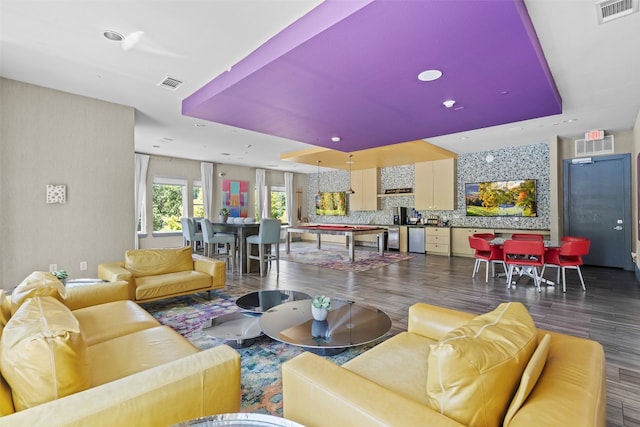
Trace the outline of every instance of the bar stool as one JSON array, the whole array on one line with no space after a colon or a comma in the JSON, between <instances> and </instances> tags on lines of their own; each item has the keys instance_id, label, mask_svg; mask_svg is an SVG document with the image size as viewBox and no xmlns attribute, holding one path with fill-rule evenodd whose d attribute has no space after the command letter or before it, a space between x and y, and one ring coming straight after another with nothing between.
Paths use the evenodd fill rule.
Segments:
<instances>
[{"instance_id":1,"label":"bar stool","mask_svg":"<svg viewBox=\"0 0 640 427\"><path fill-rule=\"evenodd\" d=\"M280 241L281 221L276 219L261 219L258 235L254 235L246 237L247 269L248 273L250 270L250 263L251 259L256 259L260 261L260 276L264 276L264 265L268 262L275 260L276 262L277 275L279 275L279 247ZM251 245L259 245L259 256L251 255ZM275 252L266 250L267 245L275 245Z\"/></svg>"},{"instance_id":2,"label":"bar stool","mask_svg":"<svg viewBox=\"0 0 640 427\"><path fill-rule=\"evenodd\" d=\"M203 235L204 251L205 255L214 258L222 258L227 259L231 267L231 271L234 272L236 247L236 240L234 235L218 233L214 233L213 227L211 223L207 218L202 218L200 222L202 229ZM219 252L219 245L224 245L225 249L224 253Z\"/></svg>"}]
</instances>

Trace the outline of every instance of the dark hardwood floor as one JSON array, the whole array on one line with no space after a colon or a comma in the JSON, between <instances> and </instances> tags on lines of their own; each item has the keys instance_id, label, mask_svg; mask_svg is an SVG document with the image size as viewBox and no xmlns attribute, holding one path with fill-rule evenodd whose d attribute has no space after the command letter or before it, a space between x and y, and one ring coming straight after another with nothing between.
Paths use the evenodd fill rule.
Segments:
<instances>
[{"instance_id":1,"label":"dark hardwood floor","mask_svg":"<svg viewBox=\"0 0 640 427\"><path fill-rule=\"evenodd\" d=\"M237 272L228 276L226 292L234 296L258 289L286 289L303 291L310 294L323 294L366 302L380 308L389 314L393 322L392 333L407 329L407 308L415 302L424 302L480 314L494 309L500 302L519 301L527 306L538 327L597 340L604 346L607 360L607 426L640 426L640 285L631 271L584 266L582 270L587 289L583 293L576 271L567 270L567 292L563 294L561 286L544 288L540 294L529 279L523 278L515 289L507 290L504 278L490 278L487 285L484 281L484 265L479 275L472 279L473 258L417 255L412 259L370 271L354 273L323 268L281 260L279 278L273 265L264 278L254 273L241 276ZM555 268L545 272L545 278L555 279Z\"/></svg>"}]
</instances>

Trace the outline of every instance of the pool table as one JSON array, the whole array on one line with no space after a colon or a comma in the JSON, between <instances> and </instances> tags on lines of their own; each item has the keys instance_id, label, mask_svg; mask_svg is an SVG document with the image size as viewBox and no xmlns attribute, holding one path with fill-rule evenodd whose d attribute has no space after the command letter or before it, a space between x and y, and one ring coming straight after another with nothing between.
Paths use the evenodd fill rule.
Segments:
<instances>
[{"instance_id":1,"label":"pool table","mask_svg":"<svg viewBox=\"0 0 640 427\"><path fill-rule=\"evenodd\" d=\"M373 226L330 225L311 225L307 226L292 226L287 229L286 249L286 253L290 252L291 233L307 233L316 234L317 242L317 248L321 249L321 234L336 235L342 235L346 236L350 262L354 262L355 254L355 237L360 235L373 234L377 234L378 252L382 257L384 254L384 237L387 232L385 228Z\"/></svg>"}]
</instances>

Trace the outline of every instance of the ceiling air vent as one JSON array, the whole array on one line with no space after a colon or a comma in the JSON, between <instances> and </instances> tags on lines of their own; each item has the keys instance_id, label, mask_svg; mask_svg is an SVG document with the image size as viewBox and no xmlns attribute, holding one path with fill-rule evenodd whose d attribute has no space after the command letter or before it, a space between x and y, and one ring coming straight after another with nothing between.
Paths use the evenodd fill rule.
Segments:
<instances>
[{"instance_id":1,"label":"ceiling air vent","mask_svg":"<svg viewBox=\"0 0 640 427\"><path fill-rule=\"evenodd\" d=\"M575 141L575 156L577 157L593 155L609 154L614 152L614 135L604 136L604 139L596 140L589 140L581 139Z\"/></svg>"},{"instance_id":2,"label":"ceiling air vent","mask_svg":"<svg viewBox=\"0 0 640 427\"><path fill-rule=\"evenodd\" d=\"M181 86L183 82L177 79L169 77L166 77L160 84L159 82L159 86L170 90L176 90Z\"/></svg>"},{"instance_id":3,"label":"ceiling air vent","mask_svg":"<svg viewBox=\"0 0 640 427\"><path fill-rule=\"evenodd\" d=\"M597 16L599 24L605 23L617 18L619 18L639 11L638 0L604 0L596 3Z\"/></svg>"}]
</instances>

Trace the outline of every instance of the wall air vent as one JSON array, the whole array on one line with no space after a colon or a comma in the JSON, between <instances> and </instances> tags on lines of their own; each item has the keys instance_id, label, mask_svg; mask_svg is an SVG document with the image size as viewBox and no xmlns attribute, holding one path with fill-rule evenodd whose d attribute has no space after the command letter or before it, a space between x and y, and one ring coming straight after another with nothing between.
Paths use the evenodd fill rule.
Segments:
<instances>
[{"instance_id":1,"label":"wall air vent","mask_svg":"<svg viewBox=\"0 0 640 427\"><path fill-rule=\"evenodd\" d=\"M159 83L159 86L170 90L177 90L183 83L183 82L177 79L169 77L166 77L163 81Z\"/></svg>"},{"instance_id":2,"label":"wall air vent","mask_svg":"<svg viewBox=\"0 0 640 427\"><path fill-rule=\"evenodd\" d=\"M581 139L575 141L575 156L578 157L593 155L610 154L614 152L614 135L604 136L604 139L596 140L589 140Z\"/></svg>"},{"instance_id":3,"label":"wall air vent","mask_svg":"<svg viewBox=\"0 0 640 427\"><path fill-rule=\"evenodd\" d=\"M596 2L596 9L598 21L599 24L605 23L617 18L623 17L639 11L638 0L605 0Z\"/></svg>"}]
</instances>

